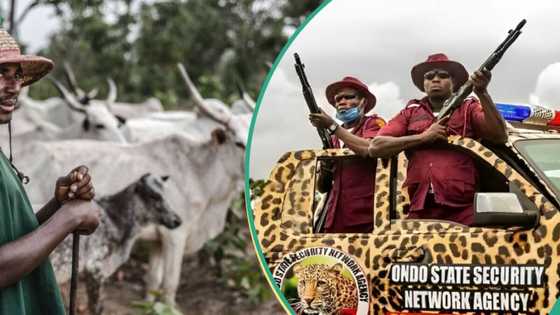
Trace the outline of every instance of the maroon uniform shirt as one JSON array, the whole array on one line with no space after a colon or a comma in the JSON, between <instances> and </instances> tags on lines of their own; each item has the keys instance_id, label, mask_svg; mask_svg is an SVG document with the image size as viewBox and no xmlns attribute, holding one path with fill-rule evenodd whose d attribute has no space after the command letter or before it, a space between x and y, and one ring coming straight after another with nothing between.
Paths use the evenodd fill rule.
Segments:
<instances>
[{"instance_id":1,"label":"maroon uniform shirt","mask_svg":"<svg viewBox=\"0 0 560 315\"><path fill-rule=\"evenodd\" d=\"M373 227L373 200L376 165L375 160L367 158L357 158L340 161L336 164L333 184L327 204L327 216L325 226L325 231L329 233L367 233L372 231ZM353 129L352 133L357 136L364 138L373 138L385 123L383 119L375 115L370 116L366 116L362 124ZM339 140L335 135L331 139L335 148L340 148Z\"/></svg>"},{"instance_id":2,"label":"maroon uniform shirt","mask_svg":"<svg viewBox=\"0 0 560 315\"><path fill-rule=\"evenodd\" d=\"M464 153L448 149L439 149L429 145L425 147L412 149L406 152L409 162L407 172L407 177L403 186L408 188L411 204L409 218L426 218L450 220L465 224L472 224L473 218L473 203L478 174L472 158ZM420 100L414 99L408 102L407 106L379 131L378 135L396 137L419 134L429 128L436 120L426 97ZM447 124L448 135L458 135L476 139L480 138L480 127L484 122L484 112L478 100L474 98L467 98L463 103L452 115Z\"/></svg>"}]
</instances>

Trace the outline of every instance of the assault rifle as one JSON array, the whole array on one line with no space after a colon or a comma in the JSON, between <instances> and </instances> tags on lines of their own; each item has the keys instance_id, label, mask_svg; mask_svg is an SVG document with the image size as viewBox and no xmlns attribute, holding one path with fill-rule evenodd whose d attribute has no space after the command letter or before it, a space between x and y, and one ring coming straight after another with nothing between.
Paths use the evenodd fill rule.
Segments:
<instances>
[{"instance_id":1,"label":"assault rifle","mask_svg":"<svg viewBox=\"0 0 560 315\"><path fill-rule=\"evenodd\" d=\"M514 30L509 30L507 37L478 69L480 71L485 70L491 71L500 60L505 52L521 33L521 29L525 24L527 20L523 19ZM460 87L458 91L452 94L451 97L446 100L437 118L438 122L451 115L455 109L461 106L466 97L473 91L473 82L469 79Z\"/></svg>"},{"instance_id":2,"label":"assault rifle","mask_svg":"<svg viewBox=\"0 0 560 315\"><path fill-rule=\"evenodd\" d=\"M321 112L316 102L310 85L304 70L304 64L302 64L298 54L294 53L296 71L301 83L304 97L310 112L313 113L319 113ZM329 190L324 197L325 202L320 209L314 210L319 212L317 218L314 222L313 227L313 232L322 232L326 217L327 211L327 203L330 192ZM328 132L324 128L320 128L316 128L323 145L323 149L333 148ZM328 169L332 167L332 163L327 163L320 168ZM333 180L331 176L329 180Z\"/></svg>"},{"instance_id":3,"label":"assault rifle","mask_svg":"<svg viewBox=\"0 0 560 315\"><path fill-rule=\"evenodd\" d=\"M301 83L304 97L310 112L313 113L321 113L319 108L314 97L313 92L309 83L306 75L304 69L304 64L302 64L299 55L296 53L294 53L295 63L295 67L296 71ZM323 128L316 128L323 145L323 149L328 149L333 147L330 141L330 137L327 131Z\"/></svg>"}]
</instances>

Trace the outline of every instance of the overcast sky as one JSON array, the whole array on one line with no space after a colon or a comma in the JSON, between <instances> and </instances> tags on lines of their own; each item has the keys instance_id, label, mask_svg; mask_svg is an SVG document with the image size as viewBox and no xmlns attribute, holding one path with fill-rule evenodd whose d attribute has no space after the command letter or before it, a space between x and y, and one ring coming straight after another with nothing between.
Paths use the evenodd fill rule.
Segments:
<instances>
[{"instance_id":1,"label":"overcast sky","mask_svg":"<svg viewBox=\"0 0 560 315\"><path fill-rule=\"evenodd\" d=\"M412 83L410 73L412 66L425 60L429 54L444 52L451 59L461 62L470 73L477 68L507 35L508 30L515 27L520 20L527 19L523 32L494 69L489 91L495 101L525 103L533 102L552 107L560 104L560 42L559 1L507 1L495 0L441 1L435 0L411 1L333 0L320 11L294 39L276 68L265 92L257 115L250 155L251 162L250 173L251 178L266 178L279 157L286 151L322 147L318 136L307 120L308 113L293 65L293 53L298 51L306 67L307 75L319 105L332 112L332 107L325 101L324 92L327 85L347 75L353 75L363 80L378 99L375 111L388 120L402 108L407 100L423 96Z\"/></svg>"},{"instance_id":2,"label":"overcast sky","mask_svg":"<svg viewBox=\"0 0 560 315\"><path fill-rule=\"evenodd\" d=\"M21 41L28 46L28 52L34 52L48 45L48 35L60 27L60 23L56 18L53 10L45 6L39 6L29 12L20 28L19 34L20 32ZM16 17L33 1L31 0L18 0L17 4ZM2 9L8 10L10 5L10 0L1 0ZM3 13L5 19L7 19L7 12Z\"/></svg>"}]
</instances>

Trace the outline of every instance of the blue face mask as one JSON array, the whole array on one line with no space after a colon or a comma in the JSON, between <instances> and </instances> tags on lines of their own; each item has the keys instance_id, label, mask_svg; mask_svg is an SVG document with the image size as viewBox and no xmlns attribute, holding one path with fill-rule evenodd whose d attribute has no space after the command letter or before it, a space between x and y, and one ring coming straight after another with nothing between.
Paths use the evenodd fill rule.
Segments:
<instances>
[{"instance_id":1,"label":"blue face mask","mask_svg":"<svg viewBox=\"0 0 560 315\"><path fill-rule=\"evenodd\" d=\"M342 111L337 111L336 116L336 118L344 123L350 123L360 118L360 110L358 106L346 110L341 112Z\"/></svg>"}]
</instances>

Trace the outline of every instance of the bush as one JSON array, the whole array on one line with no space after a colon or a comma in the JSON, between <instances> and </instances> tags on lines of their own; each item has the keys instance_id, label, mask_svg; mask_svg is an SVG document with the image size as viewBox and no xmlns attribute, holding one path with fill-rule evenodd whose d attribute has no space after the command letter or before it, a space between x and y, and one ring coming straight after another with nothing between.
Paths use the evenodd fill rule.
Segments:
<instances>
[{"instance_id":1,"label":"bush","mask_svg":"<svg viewBox=\"0 0 560 315\"><path fill-rule=\"evenodd\" d=\"M242 194L232 205L229 209L224 230L219 236L205 244L203 251L204 255L210 258L210 264L215 267L225 286L239 290L240 298L247 300L254 305L264 302L272 297L271 291L263 275L255 253L248 227L245 208L245 201Z\"/></svg>"}]
</instances>

